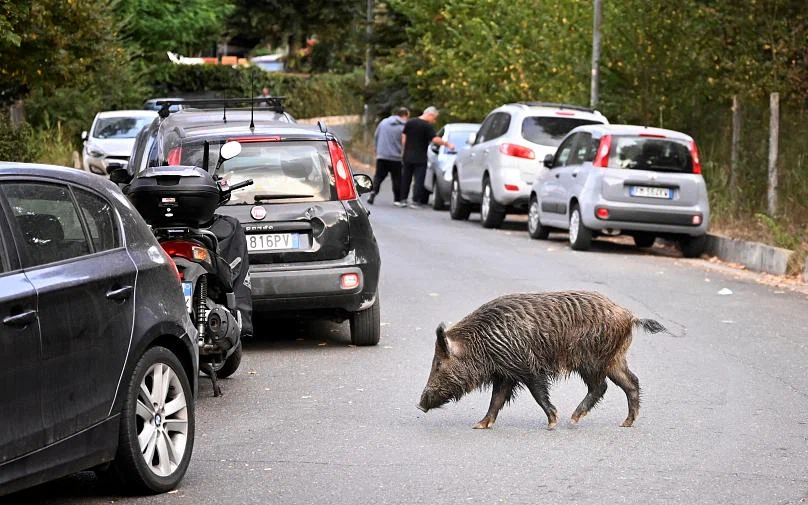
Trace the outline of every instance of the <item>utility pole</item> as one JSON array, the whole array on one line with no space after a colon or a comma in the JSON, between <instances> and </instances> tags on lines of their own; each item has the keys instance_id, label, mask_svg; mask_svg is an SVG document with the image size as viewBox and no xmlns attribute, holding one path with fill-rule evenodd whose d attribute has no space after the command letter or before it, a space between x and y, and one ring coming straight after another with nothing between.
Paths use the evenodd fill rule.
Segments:
<instances>
[{"instance_id":1,"label":"utility pole","mask_svg":"<svg viewBox=\"0 0 808 505\"><path fill-rule=\"evenodd\" d=\"M600 31L602 15L602 4L601 0L594 0L593 27L592 57L591 80L590 105L593 109L597 106L599 99L599 66L601 42L601 33Z\"/></svg>"},{"instance_id":2,"label":"utility pole","mask_svg":"<svg viewBox=\"0 0 808 505\"><path fill-rule=\"evenodd\" d=\"M374 28L374 18L375 4L374 0L367 0L366 27L366 54L365 77L365 93L366 99L364 123L368 126L373 119L374 115L371 105L369 95L369 90L373 77L373 62L372 43Z\"/></svg>"},{"instance_id":3,"label":"utility pole","mask_svg":"<svg viewBox=\"0 0 808 505\"><path fill-rule=\"evenodd\" d=\"M774 92L770 96L770 129L768 163L768 176L767 193L768 213L770 217L775 217L778 212L778 190L779 180L778 167L779 145L779 119L780 115L779 98L779 93Z\"/></svg>"}]
</instances>

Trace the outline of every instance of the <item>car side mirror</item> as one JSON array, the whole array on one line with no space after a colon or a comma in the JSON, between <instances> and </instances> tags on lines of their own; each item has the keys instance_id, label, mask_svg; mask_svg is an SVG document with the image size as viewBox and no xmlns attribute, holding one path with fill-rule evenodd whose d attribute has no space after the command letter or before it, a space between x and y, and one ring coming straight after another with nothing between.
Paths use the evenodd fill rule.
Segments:
<instances>
[{"instance_id":1,"label":"car side mirror","mask_svg":"<svg viewBox=\"0 0 808 505\"><path fill-rule=\"evenodd\" d=\"M472 145L476 142L477 136L477 132L470 132L468 136L467 143L468 145Z\"/></svg>"},{"instance_id":2,"label":"car side mirror","mask_svg":"<svg viewBox=\"0 0 808 505\"><path fill-rule=\"evenodd\" d=\"M127 171L125 167L119 164L115 164L120 166L108 167L109 179L113 182L117 184L128 184L133 178L131 174Z\"/></svg>"},{"instance_id":3,"label":"car side mirror","mask_svg":"<svg viewBox=\"0 0 808 505\"><path fill-rule=\"evenodd\" d=\"M242 150L242 144L236 141L229 141L222 145L220 152L220 159L224 161L229 160L235 157L240 154Z\"/></svg>"},{"instance_id":4,"label":"car side mirror","mask_svg":"<svg viewBox=\"0 0 808 505\"><path fill-rule=\"evenodd\" d=\"M106 168L107 174L111 174L113 171L118 170L122 170L126 171L127 167L128 164L124 162L108 162L106 166Z\"/></svg>"},{"instance_id":5,"label":"car side mirror","mask_svg":"<svg viewBox=\"0 0 808 505\"><path fill-rule=\"evenodd\" d=\"M81 136L82 141L86 141L88 137L88 133L85 129L85 131L82 131Z\"/></svg>"},{"instance_id":6,"label":"car side mirror","mask_svg":"<svg viewBox=\"0 0 808 505\"><path fill-rule=\"evenodd\" d=\"M547 154L544 159L543 161L543 165L548 168L552 168L553 167L554 155L550 154Z\"/></svg>"},{"instance_id":7,"label":"car side mirror","mask_svg":"<svg viewBox=\"0 0 808 505\"><path fill-rule=\"evenodd\" d=\"M353 176L357 192L360 196L368 193L372 192L373 188L373 181L371 177L365 174L357 174Z\"/></svg>"}]
</instances>

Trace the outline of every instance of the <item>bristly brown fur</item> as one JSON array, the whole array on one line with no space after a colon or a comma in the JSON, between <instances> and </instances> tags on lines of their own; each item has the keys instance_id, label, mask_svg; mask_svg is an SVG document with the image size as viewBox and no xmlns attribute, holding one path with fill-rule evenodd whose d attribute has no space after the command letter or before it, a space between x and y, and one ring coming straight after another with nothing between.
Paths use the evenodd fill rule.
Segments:
<instances>
[{"instance_id":1,"label":"bristly brown fur","mask_svg":"<svg viewBox=\"0 0 808 505\"><path fill-rule=\"evenodd\" d=\"M598 402L605 392L607 377L626 392L630 413L623 426L630 426L636 417L639 407L639 382L627 365L626 358L635 326L655 334L666 329L656 321L636 318L632 313L597 292L569 291L564 292L512 294L500 297L483 305L450 328L439 327L437 331L436 351L432 372L421 401L422 409L432 408L480 387L492 385L492 400L489 412L477 427L491 427L500 408L512 398L514 388L524 384L547 414L551 428L556 424L556 412L549 400L548 384L555 379L577 372L589 387L589 392L571 418L576 422Z\"/></svg>"}]
</instances>

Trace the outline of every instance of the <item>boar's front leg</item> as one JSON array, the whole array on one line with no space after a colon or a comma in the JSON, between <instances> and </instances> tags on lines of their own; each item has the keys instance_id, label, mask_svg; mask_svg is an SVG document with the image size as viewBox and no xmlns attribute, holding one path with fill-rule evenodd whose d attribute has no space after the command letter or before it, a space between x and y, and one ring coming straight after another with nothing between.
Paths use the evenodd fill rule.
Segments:
<instances>
[{"instance_id":1,"label":"boar's front leg","mask_svg":"<svg viewBox=\"0 0 808 505\"><path fill-rule=\"evenodd\" d=\"M546 376L540 376L526 383L527 386L535 400L538 403L545 413L548 419L548 429L550 430L554 429L557 424L557 410L549 400L548 380Z\"/></svg>"},{"instance_id":2,"label":"boar's front leg","mask_svg":"<svg viewBox=\"0 0 808 505\"><path fill-rule=\"evenodd\" d=\"M487 429L493 426L499 412L505 404L511 399L515 385L512 380L499 377L496 377L493 382L491 402L487 413L483 419L473 426L474 429Z\"/></svg>"}]
</instances>

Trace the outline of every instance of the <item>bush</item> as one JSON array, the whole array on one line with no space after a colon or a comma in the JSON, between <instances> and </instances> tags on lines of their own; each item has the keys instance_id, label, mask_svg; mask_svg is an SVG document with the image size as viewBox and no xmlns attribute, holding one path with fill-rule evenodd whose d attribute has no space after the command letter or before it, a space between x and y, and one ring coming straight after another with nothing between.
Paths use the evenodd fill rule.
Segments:
<instances>
[{"instance_id":1,"label":"bush","mask_svg":"<svg viewBox=\"0 0 808 505\"><path fill-rule=\"evenodd\" d=\"M7 115L0 113L0 160L6 161L27 162L32 162L37 160L39 153L37 146L38 145L34 140L34 131L28 123L23 123L16 127L12 125Z\"/></svg>"},{"instance_id":2,"label":"bush","mask_svg":"<svg viewBox=\"0 0 808 505\"><path fill-rule=\"evenodd\" d=\"M154 96L224 96L225 92L232 97L257 96L263 87L268 87L273 95L288 97L286 104L288 112L297 118L303 118L334 115L354 114L362 112L362 73L358 71L350 74L324 74L302 75L266 72L256 68L215 65L182 65L167 64L157 66L150 72L150 81Z\"/></svg>"}]
</instances>

